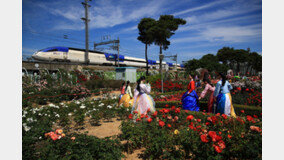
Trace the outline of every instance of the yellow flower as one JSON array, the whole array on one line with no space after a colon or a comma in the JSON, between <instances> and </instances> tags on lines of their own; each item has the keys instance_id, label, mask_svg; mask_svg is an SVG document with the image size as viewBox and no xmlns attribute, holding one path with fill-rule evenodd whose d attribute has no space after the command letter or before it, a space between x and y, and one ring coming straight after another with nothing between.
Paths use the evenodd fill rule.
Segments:
<instances>
[{"instance_id":1,"label":"yellow flower","mask_svg":"<svg viewBox=\"0 0 284 160\"><path fill-rule=\"evenodd\" d=\"M63 137L65 137L65 134L63 133L60 135Z\"/></svg>"},{"instance_id":2,"label":"yellow flower","mask_svg":"<svg viewBox=\"0 0 284 160\"><path fill-rule=\"evenodd\" d=\"M174 132L174 134L179 134L179 131L176 129Z\"/></svg>"}]
</instances>

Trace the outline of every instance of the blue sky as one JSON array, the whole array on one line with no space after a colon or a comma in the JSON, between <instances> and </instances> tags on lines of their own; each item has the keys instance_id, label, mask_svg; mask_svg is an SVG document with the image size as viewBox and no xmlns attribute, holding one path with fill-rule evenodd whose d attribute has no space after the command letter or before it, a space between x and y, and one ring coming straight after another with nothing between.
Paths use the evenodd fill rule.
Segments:
<instances>
[{"instance_id":1,"label":"blue sky","mask_svg":"<svg viewBox=\"0 0 284 160\"><path fill-rule=\"evenodd\" d=\"M142 18L147 17L158 19L161 14L171 14L175 16L186 20L187 24L180 27L170 39L171 44L167 50L162 52L168 55L178 54L178 63L187 60L195 58L199 58L208 53L216 54L219 49L225 46L232 47L239 49L246 49L250 47L251 51L255 51L262 55L262 0L93 0L88 3L92 6L89 9L89 17L91 20L89 24L89 49L93 49L93 42L101 42L101 37L105 35L111 35L112 40L119 37L120 41L121 50L120 54L142 58L145 58L145 45L137 40L138 34L137 25ZM63 46L79 48L85 48L85 27L83 21L79 18L84 17L84 9L81 3L84 0L23 0L22 29L23 34L22 43L23 55L32 54L36 51L47 47L56 46ZM150 59L158 60L159 46L151 45L148 51L148 55ZM68 40L63 38L64 34L68 36ZM106 49L105 52L115 52ZM170 59L165 61L171 62Z\"/></svg>"}]
</instances>

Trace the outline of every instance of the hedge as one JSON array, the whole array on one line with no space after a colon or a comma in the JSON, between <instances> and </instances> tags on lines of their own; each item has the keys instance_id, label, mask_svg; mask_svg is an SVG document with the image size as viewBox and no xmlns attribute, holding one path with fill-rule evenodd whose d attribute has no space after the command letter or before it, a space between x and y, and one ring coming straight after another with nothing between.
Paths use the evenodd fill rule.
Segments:
<instances>
[{"instance_id":1,"label":"hedge","mask_svg":"<svg viewBox=\"0 0 284 160\"><path fill-rule=\"evenodd\" d=\"M261 107L249 106L245 105L233 104L236 114L239 115L241 114L241 110L244 110L246 115L256 115L260 117L261 117L262 109ZM167 103L169 105L169 107L174 106L178 107L181 106L181 102L179 101L162 101L158 102L154 102L156 103L155 107L158 109L159 108L164 108ZM200 101L200 109L201 111L206 110L207 112L207 102L203 101Z\"/></svg>"}]
</instances>

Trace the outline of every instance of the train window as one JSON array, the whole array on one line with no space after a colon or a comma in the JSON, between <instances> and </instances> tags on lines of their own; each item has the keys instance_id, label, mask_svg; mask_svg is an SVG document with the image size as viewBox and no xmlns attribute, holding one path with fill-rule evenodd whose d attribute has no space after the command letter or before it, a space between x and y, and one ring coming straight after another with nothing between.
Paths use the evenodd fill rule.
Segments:
<instances>
[{"instance_id":1,"label":"train window","mask_svg":"<svg viewBox=\"0 0 284 160\"><path fill-rule=\"evenodd\" d=\"M58 49L50 49L52 50L48 50L48 52L54 51L58 51Z\"/></svg>"}]
</instances>

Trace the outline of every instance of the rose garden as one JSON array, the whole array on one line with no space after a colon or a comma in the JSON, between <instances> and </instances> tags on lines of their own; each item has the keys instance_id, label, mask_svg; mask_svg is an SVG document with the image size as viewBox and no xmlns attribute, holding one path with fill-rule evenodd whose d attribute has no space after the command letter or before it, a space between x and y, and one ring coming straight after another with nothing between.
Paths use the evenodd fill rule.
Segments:
<instances>
[{"instance_id":1,"label":"rose garden","mask_svg":"<svg viewBox=\"0 0 284 160\"><path fill-rule=\"evenodd\" d=\"M23 132L22 138L23 152L23 159L139 159L247 159L261 159L262 151L262 94L261 79L257 76L251 76L244 79L236 78L230 79L234 90L231 90L232 99L237 117L233 118L224 114L207 113L207 104L208 96L200 101L200 112L194 112L182 109L181 96L185 92L188 81L184 72L170 72L165 75L164 84L164 93L161 92L161 82L159 74L153 73L146 79L151 85L151 95L154 99L156 112L137 116L137 112L131 113L131 107L118 106L119 89L123 81L113 80L113 73L98 73L91 70L89 75L82 71L76 70L72 72L61 71L61 75L42 73L37 77L23 76L22 124ZM199 95L204 87L203 83L196 91ZM137 72L138 79L145 72ZM134 89L135 84L130 84ZM217 82L212 79L213 84Z\"/></svg>"}]
</instances>

